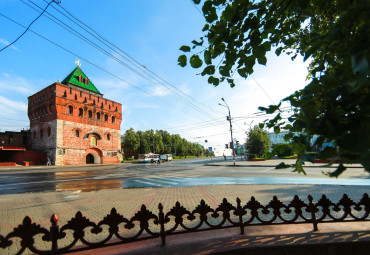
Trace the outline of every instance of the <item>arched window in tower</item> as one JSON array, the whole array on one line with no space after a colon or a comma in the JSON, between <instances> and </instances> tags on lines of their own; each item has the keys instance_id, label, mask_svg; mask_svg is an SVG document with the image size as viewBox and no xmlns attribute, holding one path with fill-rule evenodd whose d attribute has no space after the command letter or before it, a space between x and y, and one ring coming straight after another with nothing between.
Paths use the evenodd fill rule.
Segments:
<instances>
[{"instance_id":1,"label":"arched window in tower","mask_svg":"<svg viewBox=\"0 0 370 255\"><path fill-rule=\"evenodd\" d=\"M68 113L69 115L73 115L73 106L68 106Z\"/></svg>"},{"instance_id":2,"label":"arched window in tower","mask_svg":"<svg viewBox=\"0 0 370 255\"><path fill-rule=\"evenodd\" d=\"M112 116L112 123L115 124L115 116Z\"/></svg>"},{"instance_id":3,"label":"arched window in tower","mask_svg":"<svg viewBox=\"0 0 370 255\"><path fill-rule=\"evenodd\" d=\"M79 108L79 117L83 117L83 109L81 108Z\"/></svg>"},{"instance_id":4,"label":"arched window in tower","mask_svg":"<svg viewBox=\"0 0 370 255\"><path fill-rule=\"evenodd\" d=\"M49 126L47 129L47 134L49 138L51 134L51 128Z\"/></svg>"},{"instance_id":5,"label":"arched window in tower","mask_svg":"<svg viewBox=\"0 0 370 255\"><path fill-rule=\"evenodd\" d=\"M88 118L91 119L92 119L93 114L91 110L89 110L88 113Z\"/></svg>"},{"instance_id":6,"label":"arched window in tower","mask_svg":"<svg viewBox=\"0 0 370 255\"><path fill-rule=\"evenodd\" d=\"M109 142L110 138L110 134L107 134L107 139Z\"/></svg>"},{"instance_id":7,"label":"arched window in tower","mask_svg":"<svg viewBox=\"0 0 370 255\"><path fill-rule=\"evenodd\" d=\"M72 94L72 88L70 88L70 94Z\"/></svg>"},{"instance_id":8,"label":"arched window in tower","mask_svg":"<svg viewBox=\"0 0 370 255\"><path fill-rule=\"evenodd\" d=\"M117 113L118 109L117 106L116 106L115 110Z\"/></svg>"},{"instance_id":9,"label":"arched window in tower","mask_svg":"<svg viewBox=\"0 0 370 255\"><path fill-rule=\"evenodd\" d=\"M97 146L97 140L95 136L92 136L90 139L90 145L93 146Z\"/></svg>"},{"instance_id":10,"label":"arched window in tower","mask_svg":"<svg viewBox=\"0 0 370 255\"><path fill-rule=\"evenodd\" d=\"M41 129L40 132L40 137L42 140L43 136L43 129Z\"/></svg>"},{"instance_id":11,"label":"arched window in tower","mask_svg":"<svg viewBox=\"0 0 370 255\"><path fill-rule=\"evenodd\" d=\"M75 99L77 102L77 94L75 94Z\"/></svg>"},{"instance_id":12,"label":"arched window in tower","mask_svg":"<svg viewBox=\"0 0 370 255\"><path fill-rule=\"evenodd\" d=\"M105 114L104 119L105 122L108 122L108 116L109 115Z\"/></svg>"},{"instance_id":13,"label":"arched window in tower","mask_svg":"<svg viewBox=\"0 0 370 255\"><path fill-rule=\"evenodd\" d=\"M98 113L96 115L97 120L100 121L101 115L98 111Z\"/></svg>"},{"instance_id":14,"label":"arched window in tower","mask_svg":"<svg viewBox=\"0 0 370 255\"><path fill-rule=\"evenodd\" d=\"M80 136L80 131L76 129L75 132L75 136L78 137Z\"/></svg>"}]
</instances>

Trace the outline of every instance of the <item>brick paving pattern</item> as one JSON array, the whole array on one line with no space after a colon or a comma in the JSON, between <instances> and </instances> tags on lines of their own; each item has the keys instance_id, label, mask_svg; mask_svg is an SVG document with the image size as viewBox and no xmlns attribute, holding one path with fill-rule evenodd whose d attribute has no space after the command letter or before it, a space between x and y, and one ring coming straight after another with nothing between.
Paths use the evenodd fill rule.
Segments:
<instances>
[{"instance_id":1,"label":"brick paving pattern","mask_svg":"<svg viewBox=\"0 0 370 255\"><path fill-rule=\"evenodd\" d=\"M253 196L265 206L275 194L281 201L286 202L290 201L294 195L299 195L301 199L307 202L307 195L311 193L316 201L323 194L336 203L344 193L357 202L362 195L368 191L368 187L364 186L311 185L216 185L210 186L176 187L172 188L154 188L103 190L93 192L73 192L69 191L4 195L0 196L0 234L5 235L22 222L26 215L30 216L32 221L46 228L50 226L49 217L55 212L59 217L59 226L63 225L74 216L77 211L81 211L86 217L95 222L102 220L110 211L112 207L116 208L118 213L129 219L141 208L142 203L156 215L158 211L158 204L163 203L165 213L174 206L177 200L189 210L193 210L202 199L213 208L217 207L225 197L231 204L236 205L235 198L239 197L244 204ZM14 245L5 252L13 255L19 247ZM39 248L46 248L45 244ZM0 250L1 255L5 250Z\"/></svg>"}]
</instances>

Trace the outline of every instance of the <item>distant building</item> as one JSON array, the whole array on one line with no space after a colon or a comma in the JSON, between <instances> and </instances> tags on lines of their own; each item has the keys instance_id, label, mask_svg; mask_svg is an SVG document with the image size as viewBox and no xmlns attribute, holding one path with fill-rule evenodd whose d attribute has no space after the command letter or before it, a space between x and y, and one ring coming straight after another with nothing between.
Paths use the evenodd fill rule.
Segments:
<instances>
[{"instance_id":1,"label":"distant building","mask_svg":"<svg viewBox=\"0 0 370 255\"><path fill-rule=\"evenodd\" d=\"M8 131L2 132L0 132L0 150L18 150L16 149L23 150L30 149L31 144L30 143L30 131L28 130L23 130L19 132Z\"/></svg>"},{"instance_id":2,"label":"distant building","mask_svg":"<svg viewBox=\"0 0 370 255\"><path fill-rule=\"evenodd\" d=\"M275 132L269 133L268 134L268 135L270 139L270 148L274 147L273 146L273 145L278 144L285 144L289 143L284 140L284 136L289 133L287 132L289 131L282 131L278 134L273 133Z\"/></svg>"},{"instance_id":3,"label":"distant building","mask_svg":"<svg viewBox=\"0 0 370 255\"><path fill-rule=\"evenodd\" d=\"M30 140L32 149L46 152L52 163L56 165L76 165L94 163L117 163L121 161L122 157L120 152L121 148L120 126L122 119L122 113L121 104L105 98L78 66L60 83L57 82L50 85L38 92L28 98L28 115L30 122Z\"/></svg>"},{"instance_id":4,"label":"distant building","mask_svg":"<svg viewBox=\"0 0 370 255\"><path fill-rule=\"evenodd\" d=\"M31 134L29 130L23 130L19 132L8 131L4 132L0 132L0 162L13 162L17 164L25 164L25 162L30 162L27 164L44 164L46 161L46 153L38 151L30 151L31 145Z\"/></svg>"},{"instance_id":5,"label":"distant building","mask_svg":"<svg viewBox=\"0 0 370 255\"><path fill-rule=\"evenodd\" d=\"M290 140L285 142L284 137L287 133L288 135L288 131L282 131L278 134L273 133L275 132L269 133L268 134L268 135L270 139L270 146L272 150L273 145L278 144L286 144L290 143ZM315 143L317 139L320 136L316 135L313 135L310 142L313 150L316 151L322 150L329 146L330 147L334 147L334 143L332 142L324 142L323 145L319 148L318 149L316 145L315 147ZM298 135L298 133L295 133L295 135Z\"/></svg>"}]
</instances>

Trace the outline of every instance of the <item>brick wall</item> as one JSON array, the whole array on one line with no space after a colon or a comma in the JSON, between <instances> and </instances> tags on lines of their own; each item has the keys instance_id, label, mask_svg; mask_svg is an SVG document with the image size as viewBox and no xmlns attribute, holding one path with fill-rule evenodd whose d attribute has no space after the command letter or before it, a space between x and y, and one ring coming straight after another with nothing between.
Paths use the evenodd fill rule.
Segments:
<instances>
[{"instance_id":1,"label":"brick wall","mask_svg":"<svg viewBox=\"0 0 370 255\"><path fill-rule=\"evenodd\" d=\"M30 138L30 132L28 131L15 132L9 131L5 131L7 132L0 132L0 146L9 147L20 147L24 148L29 149L31 145Z\"/></svg>"}]
</instances>

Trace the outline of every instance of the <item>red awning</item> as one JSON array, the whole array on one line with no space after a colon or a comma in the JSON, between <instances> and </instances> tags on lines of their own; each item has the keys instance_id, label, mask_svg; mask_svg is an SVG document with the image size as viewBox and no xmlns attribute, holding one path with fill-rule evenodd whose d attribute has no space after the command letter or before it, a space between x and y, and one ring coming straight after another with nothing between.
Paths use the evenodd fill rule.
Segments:
<instances>
[{"instance_id":1,"label":"red awning","mask_svg":"<svg viewBox=\"0 0 370 255\"><path fill-rule=\"evenodd\" d=\"M6 151L10 150L17 151L25 151L26 149L27 148L19 147L8 147L0 146L0 150L5 150L3 151L7 150Z\"/></svg>"}]
</instances>

